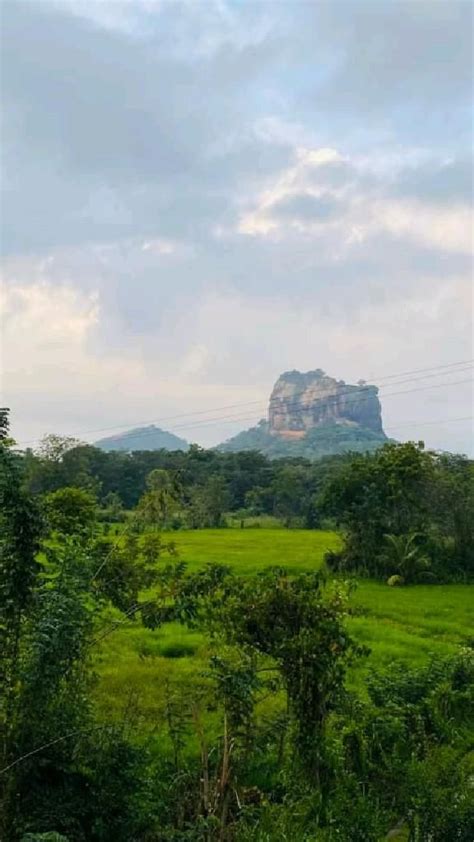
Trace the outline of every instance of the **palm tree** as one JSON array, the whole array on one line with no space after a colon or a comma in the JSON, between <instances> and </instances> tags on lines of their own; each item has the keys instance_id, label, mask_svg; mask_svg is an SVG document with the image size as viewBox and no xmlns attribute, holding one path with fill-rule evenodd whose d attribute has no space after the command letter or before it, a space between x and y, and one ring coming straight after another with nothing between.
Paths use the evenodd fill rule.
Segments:
<instances>
[{"instance_id":1,"label":"palm tree","mask_svg":"<svg viewBox=\"0 0 474 842\"><path fill-rule=\"evenodd\" d=\"M404 583L408 583L413 582L425 575L431 566L431 562L417 543L420 533L414 532L414 533L398 535L388 534L384 535L387 545L387 553L390 563L397 571Z\"/></svg>"}]
</instances>

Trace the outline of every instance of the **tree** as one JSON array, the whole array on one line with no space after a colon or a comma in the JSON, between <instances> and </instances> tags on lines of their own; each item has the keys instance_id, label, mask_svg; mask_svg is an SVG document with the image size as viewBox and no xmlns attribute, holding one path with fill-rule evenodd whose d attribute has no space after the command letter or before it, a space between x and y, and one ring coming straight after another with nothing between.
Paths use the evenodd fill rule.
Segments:
<instances>
[{"instance_id":1,"label":"tree","mask_svg":"<svg viewBox=\"0 0 474 842\"><path fill-rule=\"evenodd\" d=\"M223 517L228 508L229 496L226 484L224 478L216 475L210 477L203 489L204 499L210 527L219 527L222 523Z\"/></svg>"},{"instance_id":2,"label":"tree","mask_svg":"<svg viewBox=\"0 0 474 842\"><path fill-rule=\"evenodd\" d=\"M198 485L192 488L188 494L187 518L190 526L194 528L212 527L216 528L222 525L223 517L228 508L229 500L229 495L224 478L218 475L212 475L203 486Z\"/></svg>"},{"instance_id":3,"label":"tree","mask_svg":"<svg viewBox=\"0 0 474 842\"><path fill-rule=\"evenodd\" d=\"M415 532L426 534L432 518L430 502L430 489L435 477L436 456L424 450L423 446L412 443L400 444L388 444L375 453L355 456L328 481L317 503L323 513L336 519L346 530L343 560L347 567L369 575L382 576L387 575L384 551L386 534L400 535Z\"/></svg>"},{"instance_id":4,"label":"tree","mask_svg":"<svg viewBox=\"0 0 474 842\"><path fill-rule=\"evenodd\" d=\"M277 475L273 483L274 499L274 514L283 520L286 526L290 526L296 521L304 516L307 503L309 477L308 472L303 466L295 465L287 465Z\"/></svg>"},{"instance_id":5,"label":"tree","mask_svg":"<svg viewBox=\"0 0 474 842\"><path fill-rule=\"evenodd\" d=\"M294 760L317 789L322 785L321 773L324 762L324 742L327 717L336 704L343 686L346 668L352 657L362 654L363 650L355 644L345 628L346 602L344 593L339 589L327 594L320 574L309 574L293 579L283 570L276 569L268 571L249 581L240 579L224 581L224 591L212 599L206 615L213 631L217 628L227 643L235 646L246 655L262 659L262 667L266 670L273 669L281 675L288 699L288 707L294 723Z\"/></svg>"},{"instance_id":6,"label":"tree","mask_svg":"<svg viewBox=\"0 0 474 842\"><path fill-rule=\"evenodd\" d=\"M442 563L449 568L466 576L474 576L474 462L461 455L451 454L442 454L437 458L435 480L430 487L430 502L434 515L435 532L444 544Z\"/></svg>"},{"instance_id":7,"label":"tree","mask_svg":"<svg viewBox=\"0 0 474 842\"><path fill-rule=\"evenodd\" d=\"M84 534L91 530L95 522L96 516L96 501L90 493L82 489L65 487L53 492L45 497L45 508L49 524L52 529L65 534Z\"/></svg>"},{"instance_id":8,"label":"tree","mask_svg":"<svg viewBox=\"0 0 474 842\"><path fill-rule=\"evenodd\" d=\"M54 462L60 462L64 456L68 451L81 445L80 440L70 436L63 436L55 434L47 434L42 439L38 448L38 453L41 458Z\"/></svg>"},{"instance_id":9,"label":"tree","mask_svg":"<svg viewBox=\"0 0 474 842\"><path fill-rule=\"evenodd\" d=\"M115 492L109 492L103 499L104 515L106 519L114 523L122 521L125 516L123 504L119 495Z\"/></svg>"},{"instance_id":10,"label":"tree","mask_svg":"<svg viewBox=\"0 0 474 842\"><path fill-rule=\"evenodd\" d=\"M155 469L148 475L146 483L148 490L143 494L138 503L136 511L136 516L139 522L148 525L156 527L161 529L168 524L171 515L177 504L177 494L176 489L168 472L163 469Z\"/></svg>"},{"instance_id":11,"label":"tree","mask_svg":"<svg viewBox=\"0 0 474 842\"><path fill-rule=\"evenodd\" d=\"M11 744L12 718L20 669L20 641L27 615L32 603L39 570L36 555L42 528L42 522L37 505L23 487L20 459L11 450L8 410L2 409L0 413L0 706L0 765L8 760ZM0 806L6 795L0 791Z\"/></svg>"}]
</instances>

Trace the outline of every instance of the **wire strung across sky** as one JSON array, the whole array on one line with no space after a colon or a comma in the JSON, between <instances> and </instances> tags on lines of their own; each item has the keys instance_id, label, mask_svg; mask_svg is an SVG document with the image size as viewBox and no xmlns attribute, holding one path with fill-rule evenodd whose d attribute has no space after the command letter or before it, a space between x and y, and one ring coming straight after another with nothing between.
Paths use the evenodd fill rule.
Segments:
<instances>
[{"instance_id":1,"label":"wire strung across sky","mask_svg":"<svg viewBox=\"0 0 474 842\"><path fill-rule=\"evenodd\" d=\"M353 400L346 403L355 406L368 400L372 400L377 391L407 383L461 373L472 369L473 360L463 360L453 363L413 370L385 376L379 380L380 387L368 384L358 386L346 384L338 393L310 402L298 401L298 396L304 394L305 390L295 393L291 401L285 403L285 409L300 408L308 411L320 405L330 406L332 402L338 402L342 398L352 396ZM254 420L257 412L280 402L281 398L277 396L269 401L259 400L239 403L217 407L212 410L202 410L149 420L145 422L137 422L136 426L183 418L204 415L211 412L242 407L255 406L252 416L238 414L213 416L194 422L174 425L171 431L178 429L199 429L213 424L249 420ZM435 388L473 382L469 379L445 383L437 383L415 389L383 393L384 397ZM115 425L76 433L76 437L130 427L132 422L127 424ZM418 374L426 372L419 377L412 377L394 382L388 382L407 374ZM134 440L138 433L131 431L123 434L122 438ZM140 438L155 434L155 429L144 430L140 434ZM23 441L23 445L38 443L40 439ZM366 399L360 394L364 392L371 392Z\"/></svg>"},{"instance_id":2,"label":"wire strung across sky","mask_svg":"<svg viewBox=\"0 0 474 842\"><path fill-rule=\"evenodd\" d=\"M204 421L194 424L188 424L176 425L168 432L173 432L177 430L193 430L200 429L222 423L225 424L234 423L237 421L250 421L255 420L255 413L252 415L240 415L224 416ZM384 394L384 398L393 396L413 393L436 388L460 385L461 384L474 382L471 378L450 383L445 383L431 384L427 386ZM120 438L131 441L140 439L140 441L148 436L152 436L156 434L156 429L144 429L139 433L131 431L130 434L125 434ZM373 398L363 397L353 402L354 406L372 399ZM312 404L305 405L305 409L310 410L316 402ZM286 408L292 408L293 404L289 403ZM295 405L301 406L300 402ZM325 404L328 399L324 399Z\"/></svg>"}]
</instances>

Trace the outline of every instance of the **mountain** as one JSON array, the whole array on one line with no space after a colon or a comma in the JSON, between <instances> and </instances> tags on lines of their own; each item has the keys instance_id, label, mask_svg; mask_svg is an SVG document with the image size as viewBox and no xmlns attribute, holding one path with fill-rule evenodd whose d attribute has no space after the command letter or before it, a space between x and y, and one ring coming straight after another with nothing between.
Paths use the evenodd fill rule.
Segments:
<instances>
[{"instance_id":1,"label":"mountain","mask_svg":"<svg viewBox=\"0 0 474 842\"><path fill-rule=\"evenodd\" d=\"M269 401L268 420L263 420L255 427L240 433L219 446L221 451L258 450L272 457L287 456L302 456L313 458L352 451L364 452L379 447L388 440L383 430L380 404L377 387L361 381L356 385L347 384L342 380L337 380L327 375L320 369L303 373L294 370L281 374L273 388Z\"/></svg>"},{"instance_id":2,"label":"mountain","mask_svg":"<svg viewBox=\"0 0 474 842\"><path fill-rule=\"evenodd\" d=\"M154 425L137 428L112 436L101 439L95 442L95 446L106 451L125 451L156 450L163 449L171 451L181 450L186 452L189 447L188 442L181 438Z\"/></svg>"}]
</instances>

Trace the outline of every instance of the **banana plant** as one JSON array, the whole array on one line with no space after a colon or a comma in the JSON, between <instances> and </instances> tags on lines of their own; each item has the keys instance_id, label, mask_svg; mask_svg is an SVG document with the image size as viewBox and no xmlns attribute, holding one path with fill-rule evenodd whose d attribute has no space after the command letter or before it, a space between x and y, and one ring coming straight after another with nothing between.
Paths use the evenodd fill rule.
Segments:
<instances>
[{"instance_id":1,"label":"banana plant","mask_svg":"<svg viewBox=\"0 0 474 842\"><path fill-rule=\"evenodd\" d=\"M421 535L418 531L412 533L399 535L389 534L384 535L386 545L387 555L391 565L397 572L403 583L412 583L422 578L426 578L429 574L431 562L417 542Z\"/></svg>"}]
</instances>

